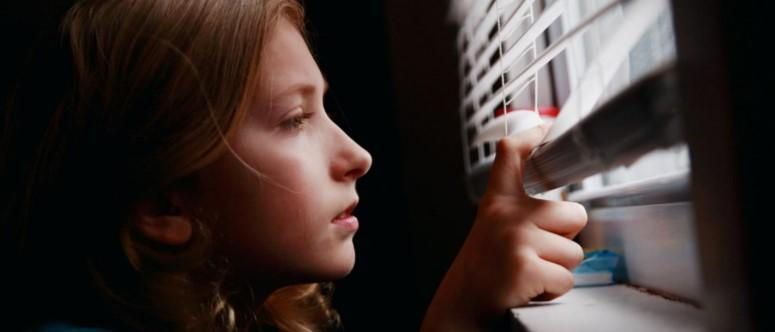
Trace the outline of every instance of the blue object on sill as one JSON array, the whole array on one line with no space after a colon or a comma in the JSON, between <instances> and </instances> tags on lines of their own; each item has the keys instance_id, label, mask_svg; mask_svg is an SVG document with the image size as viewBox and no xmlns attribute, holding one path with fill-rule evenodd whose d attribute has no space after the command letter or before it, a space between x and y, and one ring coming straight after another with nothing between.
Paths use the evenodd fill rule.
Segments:
<instances>
[{"instance_id":1,"label":"blue object on sill","mask_svg":"<svg viewBox=\"0 0 775 332\"><path fill-rule=\"evenodd\" d=\"M623 257L611 251L603 249L604 250L597 250L586 253L584 259L579 266L572 271L574 279L574 287L582 287L610 285L615 283L624 281L626 279L623 264Z\"/></svg>"}]
</instances>

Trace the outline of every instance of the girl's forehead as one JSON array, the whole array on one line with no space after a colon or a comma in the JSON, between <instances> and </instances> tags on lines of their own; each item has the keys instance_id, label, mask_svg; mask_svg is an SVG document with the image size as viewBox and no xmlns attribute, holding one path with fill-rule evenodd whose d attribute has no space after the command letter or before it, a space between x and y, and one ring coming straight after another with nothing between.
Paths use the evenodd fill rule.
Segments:
<instances>
[{"instance_id":1,"label":"girl's forehead","mask_svg":"<svg viewBox=\"0 0 775 332\"><path fill-rule=\"evenodd\" d=\"M285 18L281 18L270 33L262 51L261 67L262 85L267 88L261 89L264 96L270 98L276 95L284 93L289 89L299 86L324 86L325 84L321 73L301 33L295 25Z\"/></svg>"}]
</instances>

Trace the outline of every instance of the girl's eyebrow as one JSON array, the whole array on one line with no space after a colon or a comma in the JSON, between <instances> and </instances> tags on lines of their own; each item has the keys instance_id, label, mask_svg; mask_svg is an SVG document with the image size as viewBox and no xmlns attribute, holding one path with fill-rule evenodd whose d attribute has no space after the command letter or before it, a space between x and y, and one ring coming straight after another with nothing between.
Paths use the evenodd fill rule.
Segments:
<instances>
[{"instance_id":1,"label":"girl's eyebrow","mask_svg":"<svg viewBox=\"0 0 775 332\"><path fill-rule=\"evenodd\" d=\"M300 82L291 85L287 88L276 94L271 98L274 100L290 95L297 92L302 92L302 94L308 94L312 93L317 89L317 85L306 82ZM327 92L329 88L329 84L327 80L323 79L323 95Z\"/></svg>"}]
</instances>

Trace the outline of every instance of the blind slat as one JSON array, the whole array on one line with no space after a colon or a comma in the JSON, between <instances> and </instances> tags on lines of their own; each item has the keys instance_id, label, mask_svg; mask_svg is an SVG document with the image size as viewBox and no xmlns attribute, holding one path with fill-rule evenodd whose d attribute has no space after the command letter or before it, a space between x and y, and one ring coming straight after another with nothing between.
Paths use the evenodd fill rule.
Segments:
<instances>
[{"instance_id":1,"label":"blind slat","mask_svg":"<svg viewBox=\"0 0 775 332\"><path fill-rule=\"evenodd\" d=\"M667 0L650 0L648 1L636 1L630 6L625 7L625 11L622 22L628 22L610 38L597 56L588 67L586 72L582 76L576 88L572 90L558 117L544 141L550 141L558 137L572 126L595 106L612 80L617 70L628 56L630 51L653 23L658 19L659 15L668 5Z\"/></svg>"},{"instance_id":2,"label":"blind slat","mask_svg":"<svg viewBox=\"0 0 775 332\"><path fill-rule=\"evenodd\" d=\"M462 42L465 38L469 38L472 36L466 34L470 32L473 26L477 25L483 16L486 15L488 9L488 5L487 1L475 1L470 10L464 21L461 25L460 33L458 38L458 42L462 44Z\"/></svg>"},{"instance_id":3,"label":"blind slat","mask_svg":"<svg viewBox=\"0 0 775 332\"><path fill-rule=\"evenodd\" d=\"M524 0L519 6L513 14L501 27L501 28L487 45L484 51L477 57L475 57L475 62L471 71L468 75L468 80L476 80L476 75L483 70L489 65L489 56L498 49L498 41L504 41L508 39L527 14L528 10L534 5L534 0ZM488 26L495 27L496 19L501 14L494 10L492 10L492 20ZM483 35L477 36L483 41L487 40L487 29L482 29ZM471 48L469 56L476 52L477 48ZM493 64L490 68L497 69L497 64Z\"/></svg>"},{"instance_id":4,"label":"blind slat","mask_svg":"<svg viewBox=\"0 0 775 332\"><path fill-rule=\"evenodd\" d=\"M544 192L559 187L575 183L587 177L615 167L631 163L647 153L659 148L666 148L682 142L683 137L682 119L678 108L677 75L674 63L658 69L601 106L556 139L538 148L526 162L524 178L525 191L532 194Z\"/></svg>"},{"instance_id":5,"label":"blind slat","mask_svg":"<svg viewBox=\"0 0 775 332\"><path fill-rule=\"evenodd\" d=\"M507 71L519 58L546 30L564 11L564 4L566 0L559 0L553 4L543 12L511 48L504 52L503 56L494 63L491 68L477 83L472 92L464 102L465 103L472 102L488 92L496 79L500 79L500 67ZM479 114L474 122L481 121L486 114L483 115ZM497 42L493 43L497 48Z\"/></svg>"}]
</instances>

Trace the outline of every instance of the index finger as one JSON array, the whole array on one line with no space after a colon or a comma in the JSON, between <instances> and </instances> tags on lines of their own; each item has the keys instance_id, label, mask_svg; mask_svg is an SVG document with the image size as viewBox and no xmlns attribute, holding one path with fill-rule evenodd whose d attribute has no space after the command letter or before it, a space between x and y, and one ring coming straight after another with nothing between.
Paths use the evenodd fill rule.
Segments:
<instances>
[{"instance_id":1,"label":"index finger","mask_svg":"<svg viewBox=\"0 0 775 332\"><path fill-rule=\"evenodd\" d=\"M497 142L495 159L491 168L488 183L488 190L491 194L500 195L527 196L524 189L522 179L524 162L529 156L532 151L541 141L544 137L548 129L547 125L540 125L516 135L504 137Z\"/></svg>"}]
</instances>

